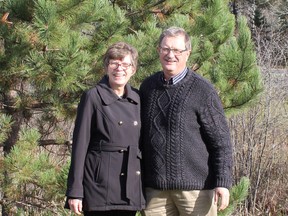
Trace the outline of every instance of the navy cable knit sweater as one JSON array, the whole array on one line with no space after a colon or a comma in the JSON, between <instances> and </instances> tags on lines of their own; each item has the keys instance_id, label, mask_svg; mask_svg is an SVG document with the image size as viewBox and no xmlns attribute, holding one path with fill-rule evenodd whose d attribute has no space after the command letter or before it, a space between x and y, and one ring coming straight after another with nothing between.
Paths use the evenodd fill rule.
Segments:
<instances>
[{"instance_id":1,"label":"navy cable knit sweater","mask_svg":"<svg viewBox=\"0 0 288 216\"><path fill-rule=\"evenodd\" d=\"M146 187L165 190L193 190L212 189L216 187L224 187L229 188L232 183L231 169L232 165L232 147L231 147L229 130L220 100L214 88L209 82L193 71L189 70L185 78L175 85L165 85L161 79L163 72L158 72L151 76L145 79L140 88L141 99L142 127L142 139L144 175L144 183Z\"/></svg>"}]
</instances>

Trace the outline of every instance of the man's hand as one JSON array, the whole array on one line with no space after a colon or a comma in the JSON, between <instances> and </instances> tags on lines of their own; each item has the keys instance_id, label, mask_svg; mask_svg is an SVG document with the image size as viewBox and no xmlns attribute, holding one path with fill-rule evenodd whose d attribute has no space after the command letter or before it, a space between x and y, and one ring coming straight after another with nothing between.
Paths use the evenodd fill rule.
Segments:
<instances>
[{"instance_id":1,"label":"man's hand","mask_svg":"<svg viewBox=\"0 0 288 216\"><path fill-rule=\"evenodd\" d=\"M80 199L69 199L68 202L70 209L76 214L81 215L82 209L82 200Z\"/></svg>"},{"instance_id":2,"label":"man's hand","mask_svg":"<svg viewBox=\"0 0 288 216\"><path fill-rule=\"evenodd\" d=\"M216 204L219 204L218 210L220 211L225 209L229 204L229 198L230 194L228 189L223 187L219 187L215 188L215 198L214 200ZM219 202L221 203L218 203Z\"/></svg>"}]
</instances>

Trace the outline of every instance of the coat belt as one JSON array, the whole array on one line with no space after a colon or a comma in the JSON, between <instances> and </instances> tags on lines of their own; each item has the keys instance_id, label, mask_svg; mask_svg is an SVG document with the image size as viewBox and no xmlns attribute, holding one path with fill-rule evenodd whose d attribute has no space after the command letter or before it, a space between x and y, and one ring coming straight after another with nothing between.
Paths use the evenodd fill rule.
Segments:
<instances>
[{"instance_id":1,"label":"coat belt","mask_svg":"<svg viewBox=\"0 0 288 216\"><path fill-rule=\"evenodd\" d=\"M142 159L141 152L137 146L124 146L118 145L115 143L111 143L105 142L101 140L100 142L95 142L91 145L90 143L89 150L111 152L117 152L124 151L128 153L127 175L126 184L126 197L131 200L137 200L139 195L140 194L134 192L142 189L140 184L141 178L140 174L138 177L140 179L135 181L136 171L141 171L136 169L138 168L136 167L135 166L135 159Z\"/></svg>"}]
</instances>

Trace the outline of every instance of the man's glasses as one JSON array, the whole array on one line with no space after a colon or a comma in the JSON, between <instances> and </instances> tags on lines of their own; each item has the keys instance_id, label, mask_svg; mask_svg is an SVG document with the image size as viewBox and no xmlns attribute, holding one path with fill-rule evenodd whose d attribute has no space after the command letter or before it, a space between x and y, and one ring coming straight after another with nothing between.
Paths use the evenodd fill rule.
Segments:
<instances>
[{"instance_id":1,"label":"man's glasses","mask_svg":"<svg viewBox=\"0 0 288 216\"><path fill-rule=\"evenodd\" d=\"M183 52L187 51L187 49L183 50L177 49L173 49L164 47L160 47L160 53L161 53L165 55L169 54L171 50L175 56L179 56L182 55Z\"/></svg>"},{"instance_id":2,"label":"man's glasses","mask_svg":"<svg viewBox=\"0 0 288 216\"><path fill-rule=\"evenodd\" d=\"M120 66L125 70L127 70L130 66L131 68L132 64L126 63L122 62L124 63L113 62L109 62L109 65L111 69L116 69Z\"/></svg>"}]
</instances>

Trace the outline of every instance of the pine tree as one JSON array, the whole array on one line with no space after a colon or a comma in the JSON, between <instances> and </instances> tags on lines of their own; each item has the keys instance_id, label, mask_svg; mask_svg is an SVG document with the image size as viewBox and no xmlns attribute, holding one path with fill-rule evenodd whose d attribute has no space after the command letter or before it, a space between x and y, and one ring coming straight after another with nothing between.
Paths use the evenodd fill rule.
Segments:
<instances>
[{"instance_id":1,"label":"pine tree","mask_svg":"<svg viewBox=\"0 0 288 216\"><path fill-rule=\"evenodd\" d=\"M95 84L103 74L102 57L108 46L117 41L125 41L135 46L138 50L140 55L138 71L131 81L134 86L138 87L143 79L161 68L156 50L157 40L163 28L174 25L182 27L192 36L193 48L189 64L196 72L201 74L214 83L219 92L225 108L233 111L252 101L262 89L261 81L247 23L241 19L236 22L228 7L228 0L181 0L163 0L158 1L138 0L57 0L9 0L0 2L0 13L2 17L0 27L0 113L1 124L0 142L3 147L4 157L1 163L3 197L2 202L2 216L19 213L32 215L49 214L65 214L63 204L69 157L71 135L76 109L81 93Z\"/></svg>"}]
</instances>

